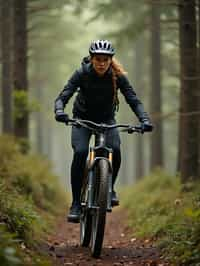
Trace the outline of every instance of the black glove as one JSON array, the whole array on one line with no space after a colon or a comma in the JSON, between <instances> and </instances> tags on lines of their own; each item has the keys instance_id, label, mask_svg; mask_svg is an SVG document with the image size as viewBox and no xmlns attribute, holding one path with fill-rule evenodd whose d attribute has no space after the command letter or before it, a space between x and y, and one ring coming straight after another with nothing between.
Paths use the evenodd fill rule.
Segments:
<instances>
[{"instance_id":1,"label":"black glove","mask_svg":"<svg viewBox=\"0 0 200 266\"><path fill-rule=\"evenodd\" d=\"M69 121L69 117L66 113L65 114L63 110L58 110L60 109L56 110L55 115L55 117L56 121L61 122L63 122L68 123Z\"/></svg>"},{"instance_id":2,"label":"black glove","mask_svg":"<svg viewBox=\"0 0 200 266\"><path fill-rule=\"evenodd\" d=\"M153 130L153 126L149 120L150 119L143 119L141 122L142 133L143 132L151 132Z\"/></svg>"}]
</instances>

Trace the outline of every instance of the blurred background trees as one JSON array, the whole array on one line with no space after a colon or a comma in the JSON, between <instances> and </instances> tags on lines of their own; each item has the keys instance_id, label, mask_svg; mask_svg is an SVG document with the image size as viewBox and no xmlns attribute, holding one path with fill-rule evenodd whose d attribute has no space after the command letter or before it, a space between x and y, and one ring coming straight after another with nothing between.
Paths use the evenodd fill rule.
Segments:
<instances>
[{"instance_id":1,"label":"blurred background trees","mask_svg":"<svg viewBox=\"0 0 200 266\"><path fill-rule=\"evenodd\" d=\"M38 152L49 158L52 162L56 172L65 183L70 171L72 153L70 135L70 128L66 128L54 121L54 100L74 70L79 67L83 56L87 55L90 42L95 39L111 39L117 51L116 57L121 61L128 73L128 77L151 117L155 127L153 134L140 136L128 136L122 135L122 165L120 175L120 182L124 184L131 183L158 167L164 168L168 172L172 173L181 172L183 183L191 178L197 179L200 175L200 122L200 78L199 49L200 45L199 0L176 0L172 1L156 0L149 1L107 0L102 1L82 0L62 0L58 1L48 0L0 0L1 12L1 89L0 102L1 133L7 133L14 134L18 137L28 139L31 147L29 152ZM134 123L138 122L120 94L120 109L117 115L117 120L126 123ZM65 110L71 115L73 98Z\"/></svg>"},{"instance_id":2,"label":"blurred background trees","mask_svg":"<svg viewBox=\"0 0 200 266\"><path fill-rule=\"evenodd\" d=\"M9 0L7 1L1 1L1 62L2 70L1 83L2 109L2 116L1 114L2 120L2 131L5 133L12 133L13 129L12 110L12 84L11 77L12 79L11 56L11 25L12 21L11 8L11 3Z\"/></svg>"}]
</instances>

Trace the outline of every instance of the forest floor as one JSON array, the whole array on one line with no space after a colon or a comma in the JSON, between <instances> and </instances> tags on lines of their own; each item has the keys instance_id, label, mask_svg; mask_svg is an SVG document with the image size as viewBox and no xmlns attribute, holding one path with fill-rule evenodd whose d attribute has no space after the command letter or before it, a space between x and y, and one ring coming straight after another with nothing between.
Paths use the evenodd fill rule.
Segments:
<instances>
[{"instance_id":1,"label":"forest floor","mask_svg":"<svg viewBox=\"0 0 200 266\"><path fill-rule=\"evenodd\" d=\"M84 266L98 266L102 265L106 266L110 265L117 266L141 265L146 266L165 266L170 264L165 261L158 249L150 239L139 239L134 237L134 235L125 223L127 220L127 216L124 210L117 208L112 213L107 215L106 229L105 231L104 242L101 257L97 259L91 257L90 250L89 248L80 247L79 242L79 224L68 223L63 217L59 222L57 226L57 230L48 238L48 242L45 248L52 260L55 266L61 265Z\"/></svg>"}]
</instances>

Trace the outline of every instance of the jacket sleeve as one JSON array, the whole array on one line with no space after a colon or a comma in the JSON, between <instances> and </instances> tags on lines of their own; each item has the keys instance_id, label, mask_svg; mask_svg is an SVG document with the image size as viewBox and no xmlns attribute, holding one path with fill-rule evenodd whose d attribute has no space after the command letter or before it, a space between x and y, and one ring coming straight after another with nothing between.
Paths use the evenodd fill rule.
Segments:
<instances>
[{"instance_id":1,"label":"jacket sleeve","mask_svg":"<svg viewBox=\"0 0 200 266\"><path fill-rule=\"evenodd\" d=\"M128 79L125 75L121 75L123 76L118 77L118 87L119 87L121 92L124 96L126 101L129 105L134 113L135 113L141 123L144 119L149 119L148 115L147 114L144 110L143 104L141 102L138 98L133 88L130 84Z\"/></svg>"},{"instance_id":2,"label":"jacket sleeve","mask_svg":"<svg viewBox=\"0 0 200 266\"><path fill-rule=\"evenodd\" d=\"M73 95L80 86L81 82L81 72L80 70L76 70L68 81L64 88L60 93L58 97L56 98L55 103L55 112L59 109L64 110L65 107L68 102Z\"/></svg>"}]
</instances>

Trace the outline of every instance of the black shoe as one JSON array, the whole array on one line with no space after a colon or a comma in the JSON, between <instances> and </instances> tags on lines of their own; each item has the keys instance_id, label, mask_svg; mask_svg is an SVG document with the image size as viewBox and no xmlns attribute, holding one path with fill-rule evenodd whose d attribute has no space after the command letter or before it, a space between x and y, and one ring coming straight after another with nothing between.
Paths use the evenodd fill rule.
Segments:
<instances>
[{"instance_id":1,"label":"black shoe","mask_svg":"<svg viewBox=\"0 0 200 266\"><path fill-rule=\"evenodd\" d=\"M118 206L119 204L119 200L117 196L115 191L113 189L112 194L111 202L112 206Z\"/></svg>"},{"instance_id":2,"label":"black shoe","mask_svg":"<svg viewBox=\"0 0 200 266\"><path fill-rule=\"evenodd\" d=\"M72 203L72 207L71 205L69 213L67 217L68 222L77 223L81 222L80 221L81 210L81 206L80 204Z\"/></svg>"}]
</instances>

